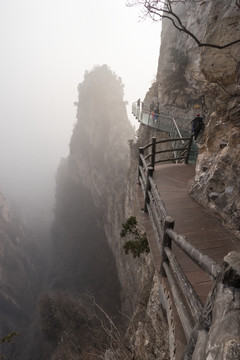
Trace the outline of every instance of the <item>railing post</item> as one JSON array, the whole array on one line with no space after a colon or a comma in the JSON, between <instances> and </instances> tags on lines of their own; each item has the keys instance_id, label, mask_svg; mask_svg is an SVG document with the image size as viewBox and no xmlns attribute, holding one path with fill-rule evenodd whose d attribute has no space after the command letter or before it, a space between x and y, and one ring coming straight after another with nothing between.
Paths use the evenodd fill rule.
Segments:
<instances>
[{"instance_id":1,"label":"railing post","mask_svg":"<svg viewBox=\"0 0 240 360\"><path fill-rule=\"evenodd\" d=\"M139 150L139 159L138 174L138 184L140 184L140 180L139 180L141 176L140 166L141 168L143 165L142 160L140 155L142 154L143 156L144 152L144 148L142 147L140 147Z\"/></svg>"},{"instance_id":2,"label":"railing post","mask_svg":"<svg viewBox=\"0 0 240 360\"><path fill-rule=\"evenodd\" d=\"M149 180L149 177L152 177L153 173L153 169L152 167L148 167L147 172L147 178L145 192L144 210L144 212L147 212L147 204L149 204L150 200L149 198L148 191L152 190L151 189L151 184Z\"/></svg>"},{"instance_id":3,"label":"railing post","mask_svg":"<svg viewBox=\"0 0 240 360\"><path fill-rule=\"evenodd\" d=\"M170 138L172 138L172 133L173 123L171 120L171 123L169 133Z\"/></svg>"},{"instance_id":4,"label":"railing post","mask_svg":"<svg viewBox=\"0 0 240 360\"><path fill-rule=\"evenodd\" d=\"M160 119L160 113L159 113L157 121L157 128L160 129L161 128L160 125L161 124Z\"/></svg>"},{"instance_id":5,"label":"railing post","mask_svg":"<svg viewBox=\"0 0 240 360\"><path fill-rule=\"evenodd\" d=\"M202 313L194 327L192 334L182 357L183 360L200 359L205 359L206 351L212 360L218 358L225 359L240 359L240 341L239 332L235 330L239 328L239 318L240 314L239 305L240 262L240 253L233 251L228 254L224 257L220 273L219 274L213 287L208 296ZM205 336L201 335L199 336L199 333L205 331ZM198 342L198 336L203 338Z\"/></svg>"},{"instance_id":6,"label":"railing post","mask_svg":"<svg viewBox=\"0 0 240 360\"><path fill-rule=\"evenodd\" d=\"M177 146L179 148L181 148L182 144L181 140L179 140ZM178 150L177 155L177 157L180 157L181 155L181 150ZM178 160L178 162L179 164L181 160Z\"/></svg>"},{"instance_id":7,"label":"railing post","mask_svg":"<svg viewBox=\"0 0 240 360\"><path fill-rule=\"evenodd\" d=\"M190 154L193 138L193 134L192 134L190 139L189 142L187 153L185 161L185 164L188 164Z\"/></svg>"},{"instance_id":8,"label":"railing post","mask_svg":"<svg viewBox=\"0 0 240 360\"><path fill-rule=\"evenodd\" d=\"M162 276L166 277L165 271L163 267L163 262L164 262L168 263L169 261L164 249L166 247L170 248L171 250L171 245L172 241L170 237L166 232L167 229L173 229L174 227L174 220L171 216L167 216L165 219L163 227L163 238L160 251L161 251L161 265L160 272Z\"/></svg>"},{"instance_id":9,"label":"railing post","mask_svg":"<svg viewBox=\"0 0 240 360\"><path fill-rule=\"evenodd\" d=\"M154 172L155 161L156 145L156 137L152 137L152 151L151 162L151 166L153 169Z\"/></svg>"}]
</instances>

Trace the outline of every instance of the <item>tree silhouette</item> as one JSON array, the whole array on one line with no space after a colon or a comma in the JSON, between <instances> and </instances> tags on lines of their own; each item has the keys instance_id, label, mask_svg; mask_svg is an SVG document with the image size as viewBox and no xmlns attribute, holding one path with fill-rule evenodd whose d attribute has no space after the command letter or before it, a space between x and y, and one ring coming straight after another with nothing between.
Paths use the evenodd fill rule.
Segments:
<instances>
[{"instance_id":1,"label":"tree silhouette","mask_svg":"<svg viewBox=\"0 0 240 360\"><path fill-rule=\"evenodd\" d=\"M172 22L173 26L181 32L185 33L189 36L196 42L199 47L208 47L220 49L224 49L229 47L235 44L240 43L240 38L223 45L213 44L208 43L200 41L198 37L186 27L184 25L181 19L177 14L174 9L174 5L180 3L182 4L204 2L201 0L130 0L127 2L127 6L143 6L143 14L145 18L149 16L152 20L157 21L164 19L167 19ZM236 6L240 11L240 0L235 0L234 6Z\"/></svg>"}]
</instances>

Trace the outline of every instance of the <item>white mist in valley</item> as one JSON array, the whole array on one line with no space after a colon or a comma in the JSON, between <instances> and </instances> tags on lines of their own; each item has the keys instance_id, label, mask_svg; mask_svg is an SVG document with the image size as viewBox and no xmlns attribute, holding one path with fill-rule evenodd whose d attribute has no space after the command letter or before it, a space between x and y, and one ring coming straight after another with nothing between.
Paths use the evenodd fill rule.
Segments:
<instances>
[{"instance_id":1,"label":"white mist in valley","mask_svg":"<svg viewBox=\"0 0 240 360\"><path fill-rule=\"evenodd\" d=\"M0 188L6 198L12 199L19 204L45 209L53 207L55 179L56 170L61 158L68 156L68 147L76 116L76 108L73 104L77 99L77 87L82 80L86 70L90 70L96 65L106 64L121 77L125 87L125 99L129 104L128 109L130 114L130 106L133 101L144 96L156 74L160 39L160 24L149 21L139 22L139 8L127 8L123 0L100 2L96 0L90 2L54 0L11 0L0 3L0 41L1 49L0 86L1 90L0 103L0 119L1 123L0 142Z\"/></svg>"}]
</instances>

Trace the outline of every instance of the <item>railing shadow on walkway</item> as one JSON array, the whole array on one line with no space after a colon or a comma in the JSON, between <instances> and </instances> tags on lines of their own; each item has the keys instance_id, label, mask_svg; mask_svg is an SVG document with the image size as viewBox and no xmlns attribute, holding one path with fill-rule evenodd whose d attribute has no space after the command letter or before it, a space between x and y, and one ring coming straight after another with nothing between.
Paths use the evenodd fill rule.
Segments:
<instances>
[{"instance_id":1,"label":"railing shadow on walkway","mask_svg":"<svg viewBox=\"0 0 240 360\"><path fill-rule=\"evenodd\" d=\"M199 356L199 344L200 335L204 334L206 343L212 336L216 336L214 329L216 319L213 318L213 309L217 307L228 306L229 302L226 295L222 304L218 305L218 298L223 294L223 283L228 294L232 293L232 302L230 312L238 307L240 296L239 292L240 284L240 254L236 252L229 253L225 258L221 266L200 251L189 242L184 236L179 234L174 231L174 219L168 215L167 210L158 190L153 178L154 169L156 162L165 161L175 162L180 161L188 162L191 145L191 138L181 138L170 139L174 145L170 150L158 151L156 146L162 142L153 138L151 143L139 149L138 182L142 189L144 197L144 212L148 213L161 257L160 276L163 279L167 279L171 291L171 295L179 316L186 339L186 347L180 358L186 360L195 359L197 360L205 358ZM181 267L172 249L172 243L180 247L185 254L204 272L213 280L213 288L208 297L205 304L203 304ZM234 347L235 354L240 360L240 348L239 325L237 331L231 325L231 319L227 310L223 317L224 326L228 328L227 338ZM167 158L169 159L156 161L156 155L162 152L169 152L174 155ZM223 351L230 356L232 350L230 346ZM173 351L171 355L171 359L179 359ZM179 148L179 141L183 144L185 145ZM146 154L147 148L152 150ZM211 359L218 359L218 357L211 357ZM226 358L233 359L232 357Z\"/></svg>"}]
</instances>

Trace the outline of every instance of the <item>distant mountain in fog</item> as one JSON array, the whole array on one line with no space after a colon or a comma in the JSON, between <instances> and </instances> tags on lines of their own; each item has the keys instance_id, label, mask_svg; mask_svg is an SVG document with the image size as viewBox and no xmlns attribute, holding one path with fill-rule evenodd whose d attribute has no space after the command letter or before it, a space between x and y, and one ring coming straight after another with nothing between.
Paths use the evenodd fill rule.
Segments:
<instances>
[{"instance_id":1,"label":"distant mountain in fog","mask_svg":"<svg viewBox=\"0 0 240 360\"><path fill-rule=\"evenodd\" d=\"M95 68L90 72L86 72L84 80L79 86L79 96L77 104L77 122L71 139L69 157L61 162L58 169L56 180L56 193L55 218L52 229L53 250L52 265L48 280L49 293L44 295L40 302L41 325L45 339L52 347L53 358L59 354L59 339L64 338L64 334L69 331L69 327L79 326L73 312L65 316L61 313L62 301L67 308L73 301L77 310L91 325L88 331L80 332L81 339L77 339L79 346L88 349L95 346L89 339L90 334L100 327L96 320L90 320L89 310L92 306L87 294L92 294L100 306L110 315L117 319L121 310L121 288L111 242L107 236L105 225L109 204L114 204L115 208L123 205L126 182L126 175L128 170L129 148L128 141L134 133L127 117L126 106L123 100L123 85L120 78L115 75L107 66L103 65ZM48 311L50 303L54 304L55 312L62 314L60 322L56 328ZM67 339L62 353L67 353L71 347L71 341ZM87 306L88 310L81 305L79 301ZM103 338L98 333L99 341Z\"/></svg>"}]
</instances>

